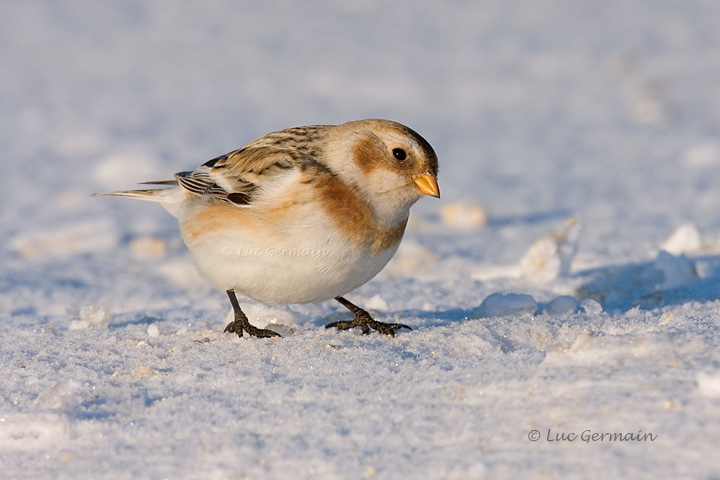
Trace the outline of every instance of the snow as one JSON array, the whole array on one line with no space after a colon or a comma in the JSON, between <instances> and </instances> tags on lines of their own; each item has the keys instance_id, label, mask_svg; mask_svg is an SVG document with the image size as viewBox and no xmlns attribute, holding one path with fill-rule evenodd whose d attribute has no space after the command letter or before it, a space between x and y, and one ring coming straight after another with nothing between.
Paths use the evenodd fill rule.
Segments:
<instances>
[{"instance_id":1,"label":"snow","mask_svg":"<svg viewBox=\"0 0 720 480\"><path fill-rule=\"evenodd\" d=\"M720 60L720 3L709 0L620 2L505 1L285 2L104 2L36 0L0 6L0 103L0 203L0 475L4 478L717 478L720 472L715 446L720 442ZM89 196L96 192L132 188L136 182L166 179L277 128L316 123L336 123L367 117L391 118L411 126L431 142L439 155L441 200L424 198L414 208L405 239L394 260L377 278L347 296L382 320L410 325L395 337L326 330L323 325L348 316L337 303L285 306L241 302L252 322L282 332L280 339L241 338L223 333L230 311L226 297L198 277L178 236L176 220L154 204ZM609 440L606 434L652 434L655 440ZM480 304L494 303L491 315L477 315Z\"/></svg>"}]
</instances>

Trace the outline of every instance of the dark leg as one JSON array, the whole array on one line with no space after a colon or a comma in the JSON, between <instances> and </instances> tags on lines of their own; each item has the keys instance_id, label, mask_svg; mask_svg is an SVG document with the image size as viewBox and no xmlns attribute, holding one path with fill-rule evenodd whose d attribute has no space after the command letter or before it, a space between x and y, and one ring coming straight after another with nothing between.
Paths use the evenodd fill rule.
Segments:
<instances>
[{"instance_id":1,"label":"dark leg","mask_svg":"<svg viewBox=\"0 0 720 480\"><path fill-rule=\"evenodd\" d=\"M228 298L229 296L234 312L234 320L227 325L224 331L231 333L236 333L239 337L243 337L243 331L246 331L249 335L263 338L279 336L282 336L275 332L267 329L260 329L250 324L248 318L240 308L239 304L234 291L232 290L227 290Z\"/></svg>"},{"instance_id":2,"label":"dark leg","mask_svg":"<svg viewBox=\"0 0 720 480\"><path fill-rule=\"evenodd\" d=\"M377 331L394 337L396 333L396 329L405 328L412 330L409 326L397 323L385 323L376 321L370 316L368 312L348 301L342 297L335 297L336 300L351 311L356 316L353 320L333 322L325 326L329 328L335 327L339 330L346 330L361 326L363 334L369 334L371 328Z\"/></svg>"}]
</instances>

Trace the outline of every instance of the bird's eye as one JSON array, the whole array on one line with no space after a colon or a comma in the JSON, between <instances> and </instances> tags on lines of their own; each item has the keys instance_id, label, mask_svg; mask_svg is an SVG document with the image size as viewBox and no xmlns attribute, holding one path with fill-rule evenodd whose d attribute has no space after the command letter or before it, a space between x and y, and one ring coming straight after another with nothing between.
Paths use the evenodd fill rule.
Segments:
<instances>
[{"instance_id":1,"label":"bird's eye","mask_svg":"<svg viewBox=\"0 0 720 480\"><path fill-rule=\"evenodd\" d=\"M400 148L394 148L392 152L395 158L400 161L405 160L407 155L406 154L405 150L404 150Z\"/></svg>"}]
</instances>

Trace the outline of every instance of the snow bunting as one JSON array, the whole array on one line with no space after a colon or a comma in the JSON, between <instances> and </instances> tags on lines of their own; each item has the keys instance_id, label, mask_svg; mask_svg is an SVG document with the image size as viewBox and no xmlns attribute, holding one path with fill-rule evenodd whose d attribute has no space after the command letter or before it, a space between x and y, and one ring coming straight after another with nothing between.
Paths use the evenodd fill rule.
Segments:
<instances>
[{"instance_id":1,"label":"snow bunting","mask_svg":"<svg viewBox=\"0 0 720 480\"><path fill-rule=\"evenodd\" d=\"M264 303L308 303L335 299L354 314L353 320L335 322L328 325L343 330L360 327L366 335L371 329L394 336L398 328L411 328L403 324L377 322L365 311L342 297L372 279L388 262L396 251L405 229L410 207L423 195L440 197L437 183L438 163L435 152L427 141L408 127L388 120L368 119L337 125L318 125L292 128L268 134L237 150L210 160L193 171L176 173L175 180L145 183L172 187L116 192L101 195L128 197L159 203L179 221L182 236L200 273L229 295L235 318L226 328L226 332L262 337L280 336L275 332L253 326L240 308L235 292Z\"/></svg>"}]
</instances>

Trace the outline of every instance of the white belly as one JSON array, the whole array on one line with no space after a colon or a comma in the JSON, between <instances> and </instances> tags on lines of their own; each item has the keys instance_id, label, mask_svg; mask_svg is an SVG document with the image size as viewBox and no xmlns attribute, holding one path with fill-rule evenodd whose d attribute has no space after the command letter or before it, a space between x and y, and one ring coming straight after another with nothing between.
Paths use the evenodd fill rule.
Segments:
<instances>
[{"instance_id":1,"label":"white belly","mask_svg":"<svg viewBox=\"0 0 720 480\"><path fill-rule=\"evenodd\" d=\"M186 223L181 222L183 237L191 252L199 272L223 290L233 289L238 293L253 299L268 303L297 303L320 302L348 293L372 279L387 263L395 253L397 245L376 255L371 255L369 245L359 246L353 244L329 224L329 219L321 212L309 211L292 221L283 221L283 229L275 229L264 220L258 219L223 223L221 228L210 227L201 232L186 227Z\"/></svg>"}]
</instances>

